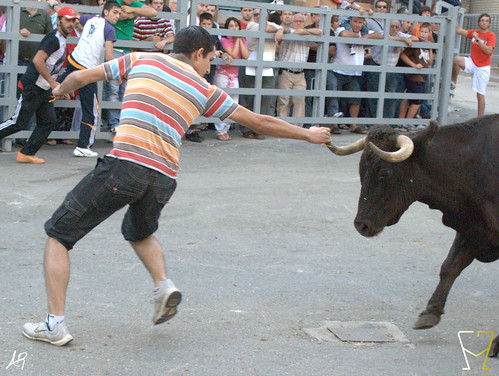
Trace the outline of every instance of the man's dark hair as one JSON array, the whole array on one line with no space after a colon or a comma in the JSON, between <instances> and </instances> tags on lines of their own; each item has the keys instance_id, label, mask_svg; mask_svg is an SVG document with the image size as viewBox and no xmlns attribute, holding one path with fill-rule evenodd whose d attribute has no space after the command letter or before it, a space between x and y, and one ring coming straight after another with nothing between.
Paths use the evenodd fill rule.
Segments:
<instances>
[{"instance_id":1,"label":"man's dark hair","mask_svg":"<svg viewBox=\"0 0 499 376\"><path fill-rule=\"evenodd\" d=\"M279 25L281 24L281 20L280 13L275 11L269 13L268 17L268 21L276 24Z\"/></svg>"},{"instance_id":2,"label":"man's dark hair","mask_svg":"<svg viewBox=\"0 0 499 376\"><path fill-rule=\"evenodd\" d=\"M481 13L483 14L480 14L478 21L479 23L480 21L483 17L487 17L489 20L490 23L491 19L490 15L486 13Z\"/></svg>"},{"instance_id":3,"label":"man's dark hair","mask_svg":"<svg viewBox=\"0 0 499 376\"><path fill-rule=\"evenodd\" d=\"M189 26L184 28L183 28L175 35L175 39L173 47L173 53L184 54L189 55L193 52L201 48L204 48L203 55L205 57L211 52L215 46L215 42L209 33L203 28L199 26Z\"/></svg>"},{"instance_id":4,"label":"man's dark hair","mask_svg":"<svg viewBox=\"0 0 499 376\"><path fill-rule=\"evenodd\" d=\"M420 15L421 16L423 12L427 12L431 13L431 8L427 6L422 6L419 11L418 15Z\"/></svg>"},{"instance_id":5,"label":"man's dark hair","mask_svg":"<svg viewBox=\"0 0 499 376\"><path fill-rule=\"evenodd\" d=\"M200 22L207 20L212 22L213 25L214 23L214 19L212 14L206 12L201 14L200 13L199 20L200 25L202 23Z\"/></svg>"},{"instance_id":6,"label":"man's dark hair","mask_svg":"<svg viewBox=\"0 0 499 376\"><path fill-rule=\"evenodd\" d=\"M407 10L408 12L408 8L406 6L402 6L397 10L397 14L402 14L406 12Z\"/></svg>"},{"instance_id":7,"label":"man's dark hair","mask_svg":"<svg viewBox=\"0 0 499 376\"><path fill-rule=\"evenodd\" d=\"M116 8L121 8L121 7L117 1L111 0L107 0L109 1L106 1L103 7L102 13L101 16L104 17L104 10L108 10L109 11L113 8L118 7Z\"/></svg>"}]
</instances>

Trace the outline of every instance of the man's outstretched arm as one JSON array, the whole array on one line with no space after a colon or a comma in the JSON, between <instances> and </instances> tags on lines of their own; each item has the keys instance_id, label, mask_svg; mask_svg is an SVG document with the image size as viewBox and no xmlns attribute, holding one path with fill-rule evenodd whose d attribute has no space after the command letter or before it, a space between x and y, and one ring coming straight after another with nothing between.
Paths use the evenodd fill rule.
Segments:
<instances>
[{"instance_id":1,"label":"man's outstretched arm","mask_svg":"<svg viewBox=\"0 0 499 376\"><path fill-rule=\"evenodd\" d=\"M56 88L51 93L57 98L63 97L66 94L71 94L76 90L90 83L105 80L104 66L100 65L93 68L82 70L77 71L73 72L67 76L65 80Z\"/></svg>"},{"instance_id":2,"label":"man's outstretched arm","mask_svg":"<svg viewBox=\"0 0 499 376\"><path fill-rule=\"evenodd\" d=\"M276 137L304 140L316 144L331 142L330 133L330 129L323 127L312 127L309 129L299 127L286 122L280 119L270 116L257 114L241 106L239 106L237 110L230 116L230 119L235 121L254 130L256 132Z\"/></svg>"}]
</instances>

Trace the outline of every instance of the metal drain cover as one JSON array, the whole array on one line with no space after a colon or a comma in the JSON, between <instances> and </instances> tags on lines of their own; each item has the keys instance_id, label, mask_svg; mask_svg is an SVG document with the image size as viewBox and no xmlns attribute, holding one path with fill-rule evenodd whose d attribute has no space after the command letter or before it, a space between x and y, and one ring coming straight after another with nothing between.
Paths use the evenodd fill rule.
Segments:
<instances>
[{"instance_id":1,"label":"metal drain cover","mask_svg":"<svg viewBox=\"0 0 499 376\"><path fill-rule=\"evenodd\" d=\"M381 343L396 342L409 343L409 341L399 328L393 324L388 322L376 322L354 321L343 322L339 321L326 321L322 327L303 330L310 336L320 340L336 342L357 343Z\"/></svg>"},{"instance_id":2,"label":"metal drain cover","mask_svg":"<svg viewBox=\"0 0 499 376\"><path fill-rule=\"evenodd\" d=\"M334 328L328 327L328 330L336 336L343 342L393 342L395 341L392 337L387 334L380 328Z\"/></svg>"}]
</instances>

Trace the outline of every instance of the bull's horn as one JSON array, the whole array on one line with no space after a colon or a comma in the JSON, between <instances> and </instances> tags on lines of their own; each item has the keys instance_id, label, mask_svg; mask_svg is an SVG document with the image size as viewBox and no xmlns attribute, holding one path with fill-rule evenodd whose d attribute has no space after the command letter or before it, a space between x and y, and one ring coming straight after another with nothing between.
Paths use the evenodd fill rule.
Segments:
<instances>
[{"instance_id":1,"label":"bull's horn","mask_svg":"<svg viewBox=\"0 0 499 376\"><path fill-rule=\"evenodd\" d=\"M384 160L394 163L403 161L410 157L412 153L414 148L414 144L412 140L408 137L404 135L399 135L397 138L397 145L400 149L394 152L387 152L380 149L377 146L371 142L369 144L374 153Z\"/></svg>"},{"instance_id":2,"label":"bull's horn","mask_svg":"<svg viewBox=\"0 0 499 376\"><path fill-rule=\"evenodd\" d=\"M340 146L336 146L331 143L326 143L326 145L331 151L332 152L337 155L347 155L362 151L366 143L366 137L364 137L348 145L339 147Z\"/></svg>"}]
</instances>

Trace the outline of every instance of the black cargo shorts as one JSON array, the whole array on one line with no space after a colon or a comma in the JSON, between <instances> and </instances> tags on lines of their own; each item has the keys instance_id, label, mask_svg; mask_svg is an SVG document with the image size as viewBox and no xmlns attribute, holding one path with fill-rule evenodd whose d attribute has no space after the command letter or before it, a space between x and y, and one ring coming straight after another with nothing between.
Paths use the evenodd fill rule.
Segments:
<instances>
[{"instance_id":1,"label":"black cargo shorts","mask_svg":"<svg viewBox=\"0 0 499 376\"><path fill-rule=\"evenodd\" d=\"M145 239L157 230L161 211L176 189L176 180L156 171L138 164L107 156L99 161L95 169L82 179L66 197L64 201L45 224L45 230L47 235L57 240L69 250L73 248L74 244L94 228L115 212L127 205L129 206L122 223L121 231L125 239L131 241L139 241Z\"/></svg>"}]
</instances>

